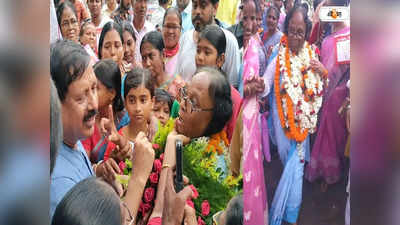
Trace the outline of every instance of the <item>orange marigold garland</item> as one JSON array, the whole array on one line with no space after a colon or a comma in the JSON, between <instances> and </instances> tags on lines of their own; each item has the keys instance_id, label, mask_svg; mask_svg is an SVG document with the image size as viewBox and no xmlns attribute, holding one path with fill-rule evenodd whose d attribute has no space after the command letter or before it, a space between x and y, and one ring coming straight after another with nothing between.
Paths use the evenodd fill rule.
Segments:
<instances>
[{"instance_id":1,"label":"orange marigold garland","mask_svg":"<svg viewBox=\"0 0 400 225\"><path fill-rule=\"evenodd\" d=\"M303 65L300 69L301 79L298 84L292 80L292 64L290 60L290 54L288 46L287 37L283 36L281 40L281 43L279 51L284 50L283 54L278 54L276 63L276 67L274 81L274 88L277 105L277 110L281 125L284 130L285 134L289 139L293 139L299 142L303 142L309 134L310 130L308 127L301 127L301 119L300 114L303 113L300 107L303 99L303 103L307 103L313 107L311 112L305 116L311 117L315 117L318 110L319 110L322 99L316 99L322 97L322 90L319 89L319 80L313 77L315 80L311 80L307 70ZM290 83L293 83L293 87L290 91L296 91L299 83L301 89L302 95L301 99L297 99L298 101L295 106L288 92ZM280 86L280 78L281 72L281 70L283 75L285 71L289 80L283 82L282 86ZM309 60L313 57L311 48L309 44L305 43L304 47L307 49ZM316 82L313 88L315 88L315 93L309 84L312 81ZM313 126L316 121L307 121L309 122L308 126ZM325 80L327 76L325 72L322 76ZM284 57L284 62L281 62L283 55ZM286 111L283 110L285 106ZM308 85L305 85L307 81Z\"/></svg>"},{"instance_id":2,"label":"orange marigold garland","mask_svg":"<svg viewBox=\"0 0 400 225\"><path fill-rule=\"evenodd\" d=\"M221 140L223 141L226 146L229 146L229 142L227 138L226 132L223 129L222 131L211 136L206 149L206 152L217 152L218 155L222 155L224 153L224 149L220 146Z\"/></svg>"}]
</instances>

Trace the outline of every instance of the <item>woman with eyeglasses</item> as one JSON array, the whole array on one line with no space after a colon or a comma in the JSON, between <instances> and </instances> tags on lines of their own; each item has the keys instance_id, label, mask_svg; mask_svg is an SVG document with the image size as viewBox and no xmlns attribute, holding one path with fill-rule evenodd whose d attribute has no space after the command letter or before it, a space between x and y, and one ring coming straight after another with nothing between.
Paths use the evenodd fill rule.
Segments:
<instances>
[{"instance_id":1,"label":"woman with eyeglasses","mask_svg":"<svg viewBox=\"0 0 400 225\"><path fill-rule=\"evenodd\" d=\"M197 51L195 57L196 67L199 68L204 66L208 66L217 68L223 73L221 68L225 61L226 42L226 38L224 33L222 29L215 25L207 25L204 30L200 33L197 45ZM237 116L239 112L242 100L239 92L231 85L230 87L233 104L233 113L232 117L227 124L225 130L227 133L228 140L231 140L233 132L236 122Z\"/></svg>"},{"instance_id":2,"label":"woman with eyeglasses","mask_svg":"<svg viewBox=\"0 0 400 225\"><path fill-rule=\"evenodd\" d=\"M316 131L318 120L318 113L321 107L323 92L327 84L327 71L318 59L315 49L306 42L309 37L312 25L302 5L293 8L286 17L284 25L284 35L281 39L280 44L274 47L270 63L264 76L265 84L265 89L261 96L269 97L269 127L272 143L276 146L284 168L276 190L274 194L269 216L269 225L281 225L283 220L293 225L297 223L302 200L302 190L305 161L309 161L310 149L310 135Z\"/></svg>"},{"instance_id":3,"label":"woman with eyeglasses","mask_svg":"<svg viewBox=\"0 0 400 225\"><path fill-rule=\"evenodd\" d=\"M77 43L79 43L79 32L80 28L75 7L72 3L68 1L64 1L58 5L56 13L57 14L57 18L60 28L63 39L71 40Z\"/></svg>"},{"instance_id":4,"label":"woman with eyeglasses","mask_svg":"<svg viewBox=\"0 0 400 225\"><path fill-rule=\"evenodd\" d=\"M210 206L209 215L210 217L222 208L226 207L227 203L236 193L232 186L228 192L226 189L221 190L221 183L231 174L229 168L228 150L226 145L222 139L216 138L224 135L224 128L232 115L232 102L230 89L230 85L226 77L218 69L210 67L200 67L194 74L191 81L184 87L179 90L178 99L180 106L179 115L175 122L174 130L168 134L166 145L167 152L175 149L175 141L178 139L182 140L184 149L187 145L196 146L193 150L183 151L183 173L187 176L202 198L210 200ZM160 182L158 186L156 202L155 206L150 217L150 221L159 219L162 215L162 220L166 219L163 213L164 202L168 199L166 188L164 169L160 176ZM202 168L199 164L197 159L192 161L193 157L193 153L187 152L195 150L202 159L215 158L215 162L210 164L215 174L210 176L206 171L206 168ZM176 165L175 157L172 157L172 168ZM218 145L222 148L222 152L216 149L214 144ZM212 182L213 185L212 192L209 186ZM204 170L204 173L199 173L198 170ZM213 146L214 151L208 147ZM159 222L154 224L161 224L160 219ZM207 170L211 171L208 167Z\"/></svg>"},{"instance_id":5,"label":"woman with eyeglasses","mask_svg":"<svg viewBox=\"0 0 400 225\"><path fill-rule=\"evenodd\" d=\"M164 42L165 50L164 48L165 64L165 70L169 77L173 77L177 63L178 53L180 48L179 43L180 38L181 34L182 20L181 14L177 8L170 8L165 11L162 27L162 34Z\"/></svg>"}]
</instances>

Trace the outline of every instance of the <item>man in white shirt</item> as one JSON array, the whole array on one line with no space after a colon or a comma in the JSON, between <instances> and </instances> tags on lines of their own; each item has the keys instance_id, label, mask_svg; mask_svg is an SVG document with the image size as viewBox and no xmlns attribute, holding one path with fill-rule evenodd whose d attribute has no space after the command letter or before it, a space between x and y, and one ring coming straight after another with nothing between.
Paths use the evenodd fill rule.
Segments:
<instances>
[{"instance_id":1,"label":"man in white shirt","mask_svg":"<svg viewBox=\"0 0 400 225\"><path fill-rule=\"evenodd\" d=\"M105 3L103 7L102 8L102 15L105 16L110 17L110 19L112 14L119 6L119 5L116 0L106 0L106 5Z\"/></svg>"},{"instance_id":2,"label":"man in white shirt","mask_svg":"<svg viewBox=\"0 0 400 225\"><path fill-rule=\"evenodd\" d=\"M54 6L54 1L52 0L50 0L50 44L62 39L61 31L60 30L57 19L56 10Z\"/></svg>"},{"instance_id":3,"label":"man in white shirt","mask_svg":"<svg viewBox=\"0 0 400 225\"><path fill-rule=\"evenodd\" d=\"M180 50L178 54L178 63L176 67L176 74L178 74L186 81L190 81L196 69L195 57L197 49L197 45L199 33L204 29L206 25L216 24L222 28L225 34L227 43L226 47L225 62L222 67L222 69L228 76L230 84L236 88L238 88L239 80L240 55L237 41L234 35L220 26L222 25L215 17L218 7L218 0L192 0L192 23L195 29L190 30L183 34L180 40Z\"/></svg>"},{"instance_id":4,"label":"man in white shirt","mask_svg":"<svg viewBox=\"0 0 400 225\"><path fill-rule=\"evenodd\" d=\"M141 41L145 34L151 31L155 30L155 28L153 24L146 20L147 8L147 0L132 0L132 5L134 12L133 20L132 22L136 38L136 43L135 58L138 63L142 63L142 60L140 52L140 45Z\"/></svg>"},{"instance_id":5,"label":"man in white shirt","mask_svg":"<svg viewBox=\"0 0 400 225\"><path fill-rule=\"evenodd\" d=\"M193 27L191 15L192 15L192 0L174 0L173 5L172 3L173 6L178 8L182 18L182 34L189 30L193 29L195 27Z\"/></svg>"},{"instance_id":6,"label":"man in white shirt","mask_svg":"<svg viewBox=\"0 0 400 225\"><path fill-rule=\"evenodd\" d=\"M101 0L88 0L88 7L90 11L92 19L93 24L94 23L96 29L97 43L97 47L99 42L101 31L105 24L111 21L112 21L112 19L106 16L102 15L101 10L102 12L102 6L103 4Z\"/></svg>"},{"instance_id":7,"label":"man in white shirt","mask_svg":"<svg viewBox=\"0 0 400 225\"><path fill-rule=\"evenodd\" d=\"M164 17L165 12L168 7L169 1L170 0L158 0L157 2L152 4L153 5L149 5L148 16L150 18L149 20L156 28L161 30L162 25Z\"/></svg>"}]
</instances>

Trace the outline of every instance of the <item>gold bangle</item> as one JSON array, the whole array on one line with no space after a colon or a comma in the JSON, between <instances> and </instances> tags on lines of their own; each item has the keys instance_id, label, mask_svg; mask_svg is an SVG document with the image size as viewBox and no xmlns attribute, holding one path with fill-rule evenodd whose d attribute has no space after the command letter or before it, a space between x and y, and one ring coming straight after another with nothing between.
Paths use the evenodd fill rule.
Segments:
<instances>
[{"instance_id":1,"label":"gold bangle","mask_svg":"<svg viewBox=\"0 0 400 225\"><path fill-rule=\"evenodd\" d=\"M163 164L162 169L166 168L170 168L170 165L168 163L164 163L166 164Z\"/></svg>"}]
</instances>

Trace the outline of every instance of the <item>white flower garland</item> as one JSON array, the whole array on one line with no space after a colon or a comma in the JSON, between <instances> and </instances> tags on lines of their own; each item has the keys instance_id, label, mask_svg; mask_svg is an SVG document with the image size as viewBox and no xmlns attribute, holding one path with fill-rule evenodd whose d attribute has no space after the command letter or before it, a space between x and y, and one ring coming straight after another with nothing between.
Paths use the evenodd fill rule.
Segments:
<instances>
[{"instance_id":1,"label":"white flower garland","mask_svg":"<svg viewBox=\"0 0 400 225\"><path fill-rule=\"evenodd\" d=\"M316 59L315 51L311 51L312 58L310 58L309 51L309 46L307 42L305 42L302 49L300 50L298 55L292 54L289 49L291 70L291 77L289 77L286 67L286 60L285 56L287 47L281 45L278 55L279 59L280 71L282 78L281 82L286 92L293 102L293 110L296 126L299 126L302 132L308 128L310 133L314 133L316 129L318 117L318 111L320 110L322 103L322 94L324 82L320 75L310 70L306 72L307 77L304 80L304 91L301 85L303 78L302 69L306 69L309 68L311 59ZM285 119L288 116L286 99L282 98L282 106ZM307 102L305 99L305 91L312 91L314 97ZM286 119L285 122L286 127L289 128L288 119Z\"/></svg>"}]
</instances>

